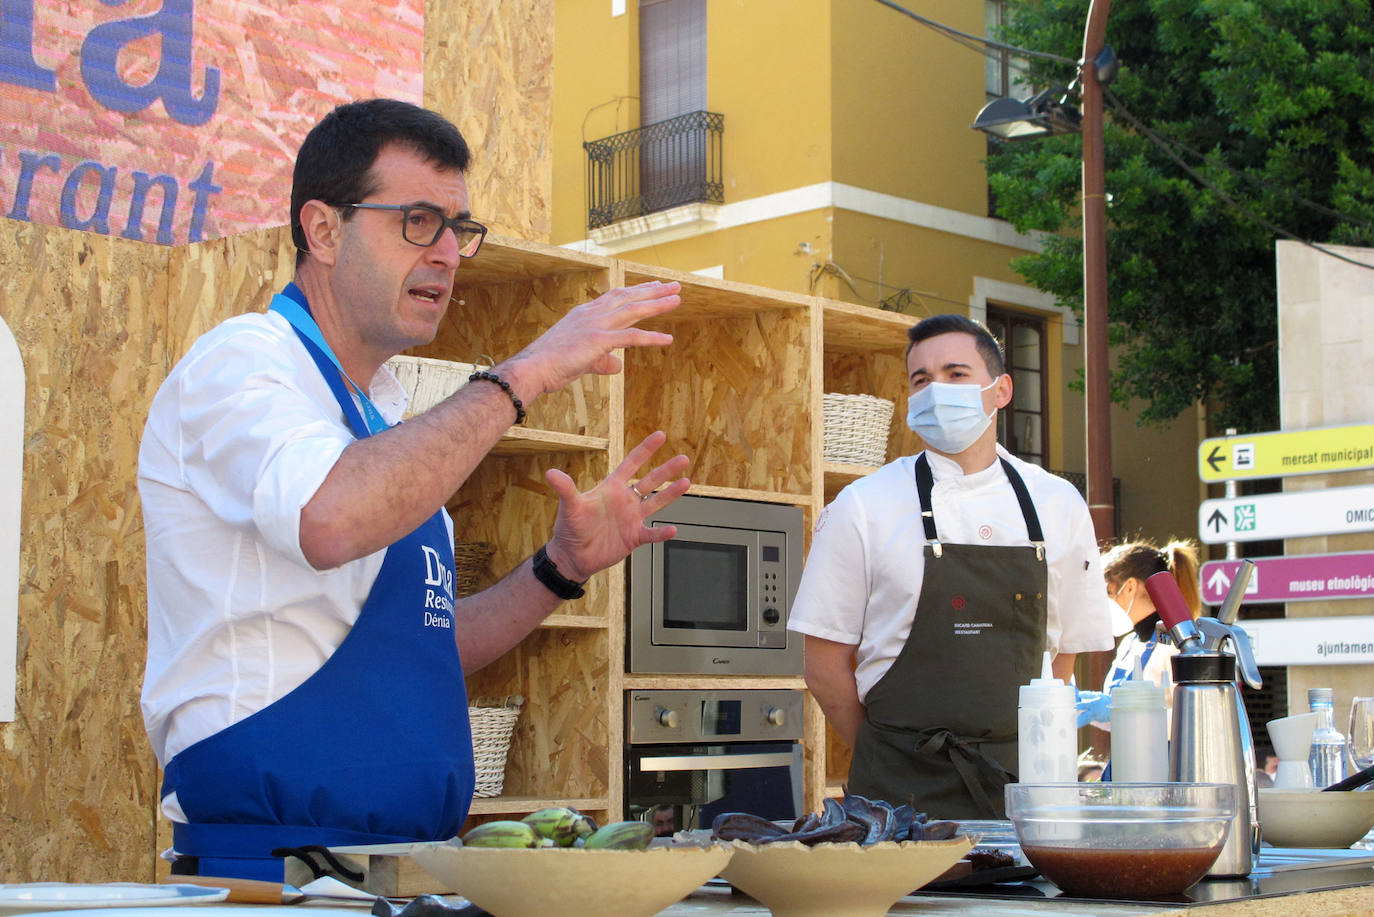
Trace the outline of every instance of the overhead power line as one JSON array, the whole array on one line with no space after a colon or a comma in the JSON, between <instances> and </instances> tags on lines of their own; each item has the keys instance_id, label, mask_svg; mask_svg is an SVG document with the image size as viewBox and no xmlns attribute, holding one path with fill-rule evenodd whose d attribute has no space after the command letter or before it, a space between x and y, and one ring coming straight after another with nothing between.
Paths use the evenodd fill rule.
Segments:
<instances>
[{"instance_id":1,"label":"overhead power line","mask_svg":"<svg viewBox=\"0 0 1374 917\"><path fill-rule=\"evenodd\" d=\"M1374 269L1374 265L1350 258L1296 234L1262 217L1240 204L1184 161L1173 149L1178 147L1205 161L1204 155L1180 143L1164 138L1131 113L1109 89L1103 86L1104 97L1111 103L1113 111L1119 113L1148 139L1157 146L1193 179L1212 192L1227 206L1278 236L1300 243L1337 259L1362 267ZM1079 67L1081 62L1062 56L1019 47L968 33L920 15L890 0L875 0L881 4L899 12L963 46L987 56L987 49L1005 51L1019 56L1039 58ZM1374 228L1374 224L1335 210L1282 189L1271 189L1299 204L1319 211L1342 221L1367 228ZM1255 182L1253 177L1218 160L1211 161L1233 175ZM1009 67L1026 75L1030 69L1013 61L1008 61Z\"/></svg>"},{"instance_id":2,"label":"overhead power line","mask_svg":"<svg viewBox=\"0 0 1374 917\"><path fill-rule=\"evenodd\" d=\"M917 14L891 0L875 0L878 2L905 15L923 25L956 40L967 47L969 40L985 47L1014 53L1019 55L1044 59L1075 66L1079 63L1076 60L1049 53L1022 48L995 41L986 37L967 33Z\"/></svg>"},{"instance_id":3,"label":"overhead power line","mask_svg":"<svg viewBox=\"0 0 1374 917\"><path fill-rule=\"evenodd\" d=\"M1357 266L1374 269L1374 265L1341 254L1312 241L1299 236L1255 213L1237 202L1224 191L1183 160L1166 141L1129 111L1109 89L1103 87L1104 96L1111 103L1113 111L1121 115L1168 156L1193 179L1216 195L1222 202L1255 223L1284 238L1298 242L1334 258Z\"/></svg>"}]
</instances>

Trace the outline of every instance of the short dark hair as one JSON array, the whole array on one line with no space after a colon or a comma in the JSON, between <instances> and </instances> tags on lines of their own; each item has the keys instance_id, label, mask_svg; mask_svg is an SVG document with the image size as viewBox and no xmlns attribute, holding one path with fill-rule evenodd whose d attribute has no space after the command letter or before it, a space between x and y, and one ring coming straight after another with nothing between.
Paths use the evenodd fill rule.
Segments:
<instances>
[{"instance_id":1,"label":"short dark hair","mask_svg":"<svg viewBox=\"0 0 1374 917\"><path fill-rule=\"evenodd\" d=\"M977 350L982 357L991 376L995 379L1006 373L1002 348L999 342L983 324L961 315L953 314L938 314L924 319L908 329L909 344L906 353L907 358L916 343L947 333L965 333L974 337Z\"/></svg>"},{"instance_id":2,"label":"short dark hair","mask_svg":"<svg viewBox=\"0 0 1374 917\"><path fill-rule=\"evenodd\" d=\"M360 202L376 189L370 171L383 147L393 143L409 147L439 168L467 172L471 151L457 128L442 115L407 102L391 99L371 99L339 105L323 118L307 135L298 152L294 168L290 208L292 238L298 250L298 264L308 249L299 215L304 204L313 199L333 204ZM343 216L345 220L353 213L347 210Z\"/></svg>"}]
</instances>

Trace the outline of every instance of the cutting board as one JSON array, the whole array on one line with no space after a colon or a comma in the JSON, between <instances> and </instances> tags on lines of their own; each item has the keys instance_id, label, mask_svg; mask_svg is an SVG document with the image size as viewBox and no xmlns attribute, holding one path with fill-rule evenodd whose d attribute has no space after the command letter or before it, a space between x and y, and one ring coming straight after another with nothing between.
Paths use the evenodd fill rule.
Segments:
<instances>
[{"instance_id":1,"label":"cutting board","mask_svg":"<svg viewBox=\"0 0 1374 917\"><path fill-rule=\"evenodd\" d=\"M412 844L386 844L357 846L331 847L331 851L358 864L366 876L361 886L368 892L385 897L412 897L424 894L445 895L457 892L423 869L409 854Z\"/></svg>"}]
</instances>

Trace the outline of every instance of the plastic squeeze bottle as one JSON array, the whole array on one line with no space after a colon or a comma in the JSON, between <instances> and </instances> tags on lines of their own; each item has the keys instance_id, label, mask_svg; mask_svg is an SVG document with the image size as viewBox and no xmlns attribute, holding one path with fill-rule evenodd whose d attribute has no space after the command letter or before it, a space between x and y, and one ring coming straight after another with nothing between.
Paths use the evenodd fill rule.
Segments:
<instances>
[{"instance_id":1,"label":"plastic squeeze bottle","mask_svg":"<svg viewBox=\"0 0 1374 917\"><path fill-rule=\"evenodd\" d=\"M1133 677L1118 684L1111 691L1110 713L1111 733L1111 779L1115 782L1168 782L1168 741L1165 691L1163 687L1142 678L1139 660L1137 658Z\"/></svg>"},{"instance_id":2,"label":"plastic squeeze bottle","mask_svg":"<svg viewBox=\"0 0 1374 917\"><path fill-rule=\"evenodd\" d=\"M1041 676L1020 687L1018 713L1018 780L1022 783L1044 783L1077 782L1077 724L1076 693L1073 686L1053 677L1049 654L1045 653Z\"/></svg>"}]
</instances>

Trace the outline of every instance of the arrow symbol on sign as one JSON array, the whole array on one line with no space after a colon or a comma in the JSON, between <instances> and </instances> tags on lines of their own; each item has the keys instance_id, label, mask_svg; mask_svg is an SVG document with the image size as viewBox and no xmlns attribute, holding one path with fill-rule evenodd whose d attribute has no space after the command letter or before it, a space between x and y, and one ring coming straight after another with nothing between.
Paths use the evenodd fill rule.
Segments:
<instances>
[{"instance_id":1,"label":"arrow symbol on sign","mask_svg":"<svg viewBox=\"0 0 1374 917\"><path fill-rule=\"evenodd\" d=\"M1218 595L1225 595L1231 584L1231 580L1225 573L1223 569L1218 568L1208 580L1207 585L1208 589Z\"/></svg>"},{"instance_id":2,"label":"arrow symbol on sign","mask_svg":"<svg viewBox=\"0 0 1374 917\"><path fill-rule=\"evenodd\" d=\"M1219 472L1220 468L1220 464L1223 458L1218 446L1213 446L1212 450L1206 460L1211 467L1214 473Z\"/></svg>"},{"instance_id":3,"label":"arrow symbol on sign","mask_svg":"<svg viewBox=\"0 0 1374 917\"><path fill-rule=\"evenodd\" d=\"M1219 534L1222 526L1226 520L1225 515L1218 509L1214 509L1214 512L1208 517L1207 524L1213 527L1215 531Z\"/></svg>"}]
</instances>

